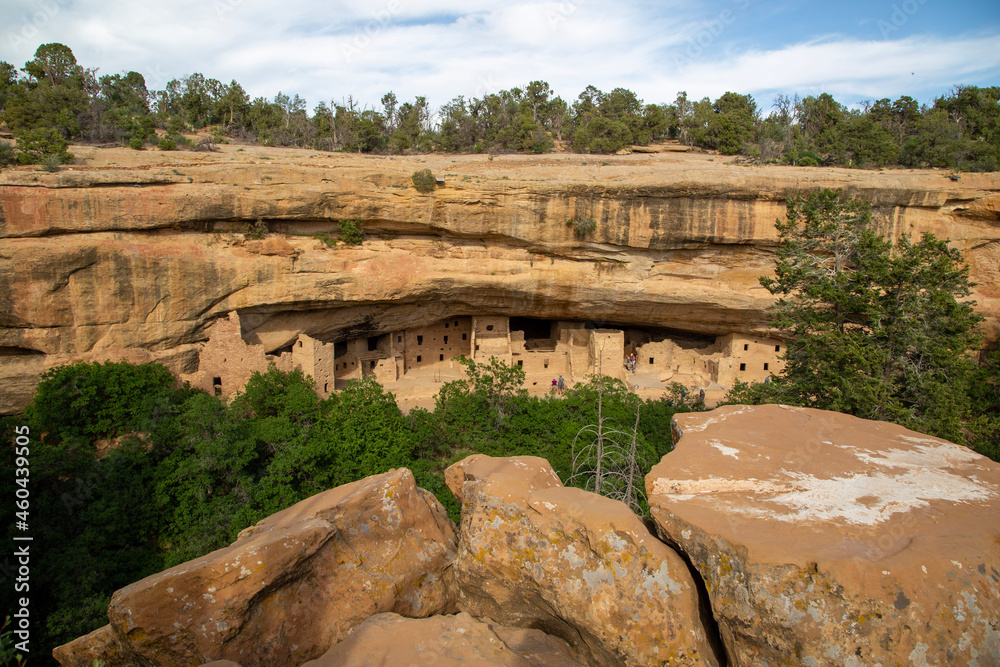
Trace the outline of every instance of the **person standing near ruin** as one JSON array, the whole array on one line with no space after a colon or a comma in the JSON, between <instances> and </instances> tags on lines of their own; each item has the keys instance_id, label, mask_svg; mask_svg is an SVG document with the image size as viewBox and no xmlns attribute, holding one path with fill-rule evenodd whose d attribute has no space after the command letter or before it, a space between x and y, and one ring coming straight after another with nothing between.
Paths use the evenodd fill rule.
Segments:
<instances>
[{"instance_id":1,"label":"person standing near ruin","mask_svg":"<svg viewBox=\"0 0 1000 667\"><path fill-rule=\"evenodd\" d=\"M558 378L558 393L561 394L564 392L565 386L564 379L562 375L561 374Z\"/></svg>"}]
</instances>

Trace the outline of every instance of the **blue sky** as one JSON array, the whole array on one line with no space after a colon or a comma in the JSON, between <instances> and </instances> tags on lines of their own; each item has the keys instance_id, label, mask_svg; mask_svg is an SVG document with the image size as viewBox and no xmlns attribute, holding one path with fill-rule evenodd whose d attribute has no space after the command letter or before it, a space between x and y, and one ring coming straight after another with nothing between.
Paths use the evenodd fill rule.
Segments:
<instances>
[{"instance_id":1,"label":"blue sky","mask_svg":"<svg viewBox=\"0 0 1000 667\"><path fill-rule=\"evenodd\" d=\"M170 80L195 72L227 82L236 78L252 96L273 97L278 91L304 96L310 109L320 100L342 102L349 94L362 106L378 106L381 95L392 89L401 101L423 94L435 109L457 95L476 96L542 79L570 103L589 83L605 91L620 86L633 90L647 102L671 102L682 89L692 98L717 97L727 91L752 94L766 111L777 93L807 95L828 92L845 104L908 94L924 104L957 84L1000 85L1000 3L994 1L890 0L807 0L595 1L377 0L373 2L240 0L166 0L141 4L132 0L0 0L0 58L21 67L43 42L61 42L71 47L80 63L104 74L136 70L145 75L149 88L160 89Z\"/></svg>"}]
</instances>

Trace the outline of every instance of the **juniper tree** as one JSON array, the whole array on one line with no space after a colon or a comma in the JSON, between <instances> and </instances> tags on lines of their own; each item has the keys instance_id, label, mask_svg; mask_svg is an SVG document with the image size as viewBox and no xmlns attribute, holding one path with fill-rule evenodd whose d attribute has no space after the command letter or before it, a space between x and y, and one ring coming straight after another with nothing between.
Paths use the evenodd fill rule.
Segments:
<instances>
[{"instance_id":1,"label":"juniper tree","mask_svg":"<svg viewBox=\"0 0 1000 667\"><path fill-rule=\"evenodd\" d=\"M781 400L895 423L951 439L961 439L960 422L969 404L968 384L975 365L967 352L979 342L979 316L974 310L968 269L959 252L927 232L918 241L903 233L894 244L877 230L870 205L826 189L812 195L789 200L787 220L776 224L781 239L774 278L761 277L761 284L778 298L771 312L771 324L791 335L785 356L787 365L770 393Z\"/></svg>"}]
</instances>

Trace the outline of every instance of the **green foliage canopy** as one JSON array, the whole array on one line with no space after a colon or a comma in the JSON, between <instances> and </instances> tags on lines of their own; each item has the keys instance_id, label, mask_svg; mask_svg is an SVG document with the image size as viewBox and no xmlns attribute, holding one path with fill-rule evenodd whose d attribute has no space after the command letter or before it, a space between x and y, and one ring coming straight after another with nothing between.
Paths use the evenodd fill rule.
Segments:
<instances>
[{"instance_id":1,"label":"green foliage canopy","mask_svg":"<svg viewBox=\"0 0 1000 667\"><path fill-rule=\"evenodd\" d=\"M791 336L786 352L787 367L771 387L756 390L791 403L848 413L865 418L889 421L961 442L961 420L969 408L968 389L974 366L967 352L979 342L979 315L974 312L968 270L959 253L929 233L915 241L903 233L894 245L879 230L869 205L828 190L789 200L787 220L776 224L781 239L774 278L761 277L761 284L778 298L772 310L771 324Z\"/></svg>"}]
</instances>

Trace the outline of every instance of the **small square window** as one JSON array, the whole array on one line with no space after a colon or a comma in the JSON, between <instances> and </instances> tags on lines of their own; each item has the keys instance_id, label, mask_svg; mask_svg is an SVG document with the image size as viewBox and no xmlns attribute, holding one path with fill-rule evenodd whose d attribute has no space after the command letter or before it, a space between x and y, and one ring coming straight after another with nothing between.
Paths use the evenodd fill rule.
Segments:
<instances>
[{"instance_id":1,"label":"small square window","mask_svg":"<svg viewBox=\"0 0 1000 667\"><path fill-rule=\"evenodd\" d=\"M439 361L443 361L444 359L444 355L442 354L440 355L439 356Z\"/></svg>"},{"instance_id":2,"label":"small square window","mask_svg":"<svg viewBox=\"0 0 1000 667\"><path fill-rule=\"evenodd\" d=\"M769 365L768 363L764 363L763 366L763 370L767 371L768 369L769 371Z\"/></svg>"},{"instance_id":3,"label":"small square window","mask_svg":"<svg viewBox=\"0 0 1000 667\"><path fill-rule=\"evenodd\" d=\"M449 323L446 322L444 326L445 326L446 329L449 328Z\"/></svg>"},{"instance_id":4,"label":"small square window","mask_svg":"<svg viewBox=\"0 0 1000 667\"><path fill-rule=\"evenodd\" d=\"M493 331L494 327L494 325L487 325L486 330L489 331Z\"/></svg>"},{"instance_id":5,"label":"small square window","mask_svg":"<svg viewBox=\"0 0 1000 667\"><path fill-rule=\"evenodd\" d=\"M743 349L745 350L743 351L748 351L748 344L744 344Z\"/></svg>"},{"instance_id":6,"label":"small square window","mask_svg":"<svg viewBox=\"0 0 1000 667\"><path fill-rule=\"evenodd\" d=\"M745 363L741 363L739 369L741 371L745 371L746 369L746 365ZM419 361L419 356L418 359Z\"/></svg>"},{"instance_id":7,"label":"small square window","mask_svg":"<svg viewBox=\"0 0 1000 667\"><path fill-rule=\"evenodd\" d=\"M462 340L467 340L467 334L463 333L462 336Z\"/></svg>"},{"instance_id":8,"label":"small square window","mask_svg":"<svg viewBox=\"0 0 1000 667\"><path fill-rule=\"evenodd\" d=\"M422 361L422 359L421 355L418 355L416 358L416 360L418 363Z\"/></svg>"},{"instance_id":9,"label":"small square window","mask_svg":"<svg viewBox=\"0 0 1000 667\"><path fill-rule=\"evenodd\" d=\"M455 324L456 327L459 326L459 321L456 320L454 324Z\"/></svg>"},{"instance_id":10,"label":"small square window","mask_svg":"<svg viewBox=\"0 0 1000 667\"><path fill-rule=\"evenodd\" d=\"M523 367L523 360L519 360L518 359L517 364L519 367Z\"/></svg>"},{"instance_id":11,"label":"small square window","mask_svg":"<svg viewBox=\"0 0 1000 667\"><path fill-rule=\"evenodd\" d=\"M650 357L649 360L649 364L652 365L654 364L654 357Z\"/></svg>"},{"instance_id":12,"label":"small square window","mask_svg":"<svg viewBox=\"0 0 1000 667\"><path fill-rule=\"evenodd\" d=\"M397 343L402 343L402 336L400 335L398 336L397 337Z\"/></svg>"},{"instance_id":13,"label":"small square window","mask_svg":"<svg viewBox=\"0 0 1000 667\"><path fill-rule=\"evenodd\" d=\"M776 345L775 348L775 350L776 352L780 352L780 345Z\"/></svg>"}]
</instances>

